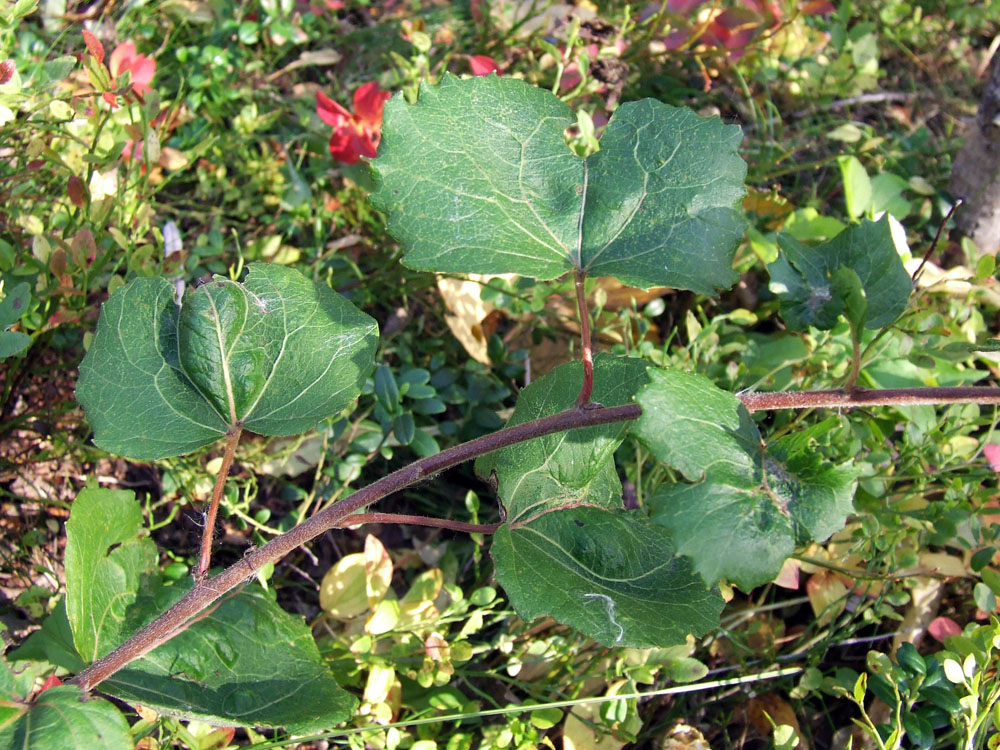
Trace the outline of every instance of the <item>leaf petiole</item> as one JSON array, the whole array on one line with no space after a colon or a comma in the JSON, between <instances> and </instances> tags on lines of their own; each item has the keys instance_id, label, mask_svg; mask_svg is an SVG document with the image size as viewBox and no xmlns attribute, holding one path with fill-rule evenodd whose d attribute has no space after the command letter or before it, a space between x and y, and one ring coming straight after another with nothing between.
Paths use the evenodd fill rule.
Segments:
<instances>
[{"instance_id":1,"label":"leaf petiole","mask_svg":"<svg viewBox=\"0 0 1000 750\"><path fill-rule=\"evenodd\" d=\"M585 288L586 273L578 268L575 272L575 282L581 327L581 332L583 367L583 381L580 393L576 400L576 406L582 406L589 404L593 388L593 374L594 370L591 333L590 328L590 318Z\"/></svg>"},{"instance_id":2,"label":"leaf petiole","mask_svg":"<svg viewBox=\"0 0 1000 750\"><path fill-rule=\"evenodd\" d=\"M242 433L242 426L238 423L235 427L231 428L225 439L223 459L206 516L202 539L200 562L194 577L199 581L205 577L209 568L214 534L214 529L218 508L235 454L236 448Z\"/></svg>"}]
</instances>

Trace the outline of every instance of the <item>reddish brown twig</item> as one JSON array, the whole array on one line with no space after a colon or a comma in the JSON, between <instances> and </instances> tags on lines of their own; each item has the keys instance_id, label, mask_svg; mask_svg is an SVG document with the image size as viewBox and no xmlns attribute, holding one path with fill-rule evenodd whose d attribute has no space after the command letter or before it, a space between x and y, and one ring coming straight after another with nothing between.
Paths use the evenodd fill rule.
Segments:
<instances>
[{"instance_id":1,"label":"reddish brown twig","mask_svg":"<svg viewBox=\"0 0 1000 750\"><path fill-rule=\"evenodd\" d=\"M201 553L199 565L195 575L196 580L200 580L207 574L210 564L215 522L216 522L218 508L235 454L236 448L242 432L242 427L237 427L230 430L226 436L223 458L208 511L205 517L205 524L202 537Z\"/></svg>"},{"instance_id":2,"label":"reddish brown twig","mask_svg":"<svg viewBox=\"0 0 1000 750\"><path fill-rule=\"evenodd\" d=\"M461 532L490 534L495 533L501 524L477 524L427 516L397 514L387 513L368 513L366 514L355 514L343 519L336 525L340 528L373 523L418 525L428 527L448 529Z\"/></svg>"},{"instance_id":3,"label":"reddish brown twig","mask_svg":"<svg viewBox=\"0 0 1000 750\"><path fill-rule=\"evenodd\" d=\"M577 407L590 403L593 387L593 363L592 342L590 328L590 319L585 288L586 273L579 269L575 273L575 282L577 299L581 325L581 332L583 367L583 381L580 392L576 401Z\"/></svg>"},{"instance_id":4,"label":"reddish brown twig","mask_svg":"<svg viewBox=\"0 0 1000 750\"><path fill-rule=\"evenodd\" d=\"M899 389L875 389L856 388L849 390L829 390L765 393L743 393L738 396L749 411L780 409L869 407L876 406L946 405L963 403L1000 404L1000 388L974 387L938 387Z\"/></svg>"},{"instance_id":5,"label":"reddish brown twig","mask_svg":"<svg viewBox=\"0 0 1000 750\"><path fill-rule=\"evenodd\" d=\"M198 583L173 606L144 627L115 650L93 663L69 682L89 690L179 632L206 607L269 563L278 561L291 551L335 527L348 516L397 491L463 462L502 448L538 437L566 430L636 419L641 413L640 407L634 404L612 407L575 408L547 417L513 426L454 447L415 462L363 488L346 499L319 512L291 530L248 554L241 560L214 577Z\"/></svg>"}]
</instances>

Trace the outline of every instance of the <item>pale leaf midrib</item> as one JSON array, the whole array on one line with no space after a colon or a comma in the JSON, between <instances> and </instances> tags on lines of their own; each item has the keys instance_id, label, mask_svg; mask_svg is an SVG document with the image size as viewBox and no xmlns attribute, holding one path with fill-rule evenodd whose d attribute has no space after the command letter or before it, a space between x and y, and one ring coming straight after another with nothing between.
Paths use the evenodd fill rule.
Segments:
<instances>
[{"instance_id":1,"label":"pale leaf midrib","mask_svg":"<svg viewBox=\"0 0 1000 750\"><path fill-rule=\"evenodd\" d=\"M231 424L235 425L237 421L236 408L231 379L228 358L225 346L221 322L221 317L215 303L215 299L210 295L206 295L214 315L214 325L218 341L223 376L230 413Z\"/></svg>"}]
</instances>

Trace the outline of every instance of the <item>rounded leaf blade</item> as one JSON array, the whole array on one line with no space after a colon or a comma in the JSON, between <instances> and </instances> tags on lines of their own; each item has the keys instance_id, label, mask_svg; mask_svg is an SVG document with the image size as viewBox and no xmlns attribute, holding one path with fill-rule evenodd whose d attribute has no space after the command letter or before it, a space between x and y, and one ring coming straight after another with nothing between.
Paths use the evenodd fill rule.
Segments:
<instances>
[{"instance_id":1,"label":"rounded leaf blade","mask_svg":"<svg viewBox=\"0 0 1000 750\"><path fill-rule=\"evenodd\" d=\"M117 290L102 307L94 340L81 365L76 394L95 433L94 443L106 451L135 459L156 459L189 452L221 439L228 429L227 421L193 386L181 369L177 347L177 323L179 310L174 300L174 287L161 277L135 279Z\"/></svg>"},{"instance_id":2,"label":"rounded leaf blade","mask_svg":"<svg viewBox=\"0 0 1000 750\"><path fill-rule=\"evenodd\" d=\"M439 86L422 86L418 101L411 105L399 94L387 103L378 157L372 163L376 187L371 202L388 216L388 229L405 247L404 263L418 269L471 273L511 273L549 280L575 268L596 275L610 275L643 288L666 285L712 294L736 281L731 259L745 227L738 209L747 167L737 153L742 137L740 128L650 99L621 106L611 119L598 152L582 160L567 145L563 132L576 121L572 110L551 93L515 79L492 76L461 80L446 76Z\"/></svg>"}]
</instances>

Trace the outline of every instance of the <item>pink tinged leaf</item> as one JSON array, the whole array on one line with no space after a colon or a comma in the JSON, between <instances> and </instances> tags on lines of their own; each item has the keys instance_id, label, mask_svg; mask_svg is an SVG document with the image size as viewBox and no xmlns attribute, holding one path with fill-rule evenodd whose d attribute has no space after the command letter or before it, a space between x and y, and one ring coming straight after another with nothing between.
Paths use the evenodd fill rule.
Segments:
<instances>
[{"instance_id":1,"label":"pink tinged leaf","mask_svg":"<svg viewBox=\"0 0 1000 750\"><path fill-rule=\"evenodd\" d=\"M125 71L129 72L132 89L141 96L150 91L150 84L155 74L155 60L137 52L135 45L132 41L126 41L116 47L109 58L109 69L114 80Z\"/></svg>"},{"instance_id":2,"label":"pink tinged leaf","mask_svg":"<svg viewBox=\"0 0 1000 750\"><path fill-rule=\"evenodd\" d=\"M991 469L995 472L1000 473L1000 445L996 444L991 443L984 445L983 452L989 462Z\"/></svg>"},{"instance_id":3,"label":"pink tinged leaf","mask_svg":"<svg viewBox=\"0 0 1000 750\"><path fill-rule=\"evenodd\" d=\"M16 68L14 61L10 59L0 62L0 85L3 85L9 82L13 76Z\"/></svg>"},{"instance_id":4,"label":"pink tinged leaf","mask_svg":"<svg viewBox=\"0 0 1000 750\"><path fill-rule=\"evenodd\" d=\"M71 242L70 248L78 267L83 268L87 264L92 263L96 258L97 251L96 242L90 230L86 229L80 229L74 236Z\"/></svg>"},{"instance_id":5,"label":"pink tinged leaf","mask_svg":"<svg viewBox=\"0 0 1000 750\"><path fill-rule=\"evenodd\" d=\"M788 589L795 590L799 589L800 583L799 575L800 573L800 566L798 561L792 558L787 558L774 582L777 586Z\"/></svg>"},{"instance_id":6,"label":"pink tinged leaf","mask_svg":"<svg viewBox=\"0 0 1000 750\"><path fill-rule=\"evenodd\" d=\"M67 184L67 194L73 204L78 208L82 208L86 201L85 187L81 178L74 175L69 178Z\"/></svg>"},{"instance_id":7,"label":"pink tinged leaf","mask_svg":"<svg viewBox=\"0 0 1000 750\"><path fill-rule=\"evenodd\" d=\"M105 54L103 46L99 40L90 32L84 29L82 32L85 43L90 54L95 58L97 62L103 64Z\"/></svg>"},{"instance_id":8,"label":"pink tinged leaf","mask_svg":"<svg viewBox=\"0 0 1000 750\"><path fill-rule=\"evenodd\" d=\"M822 571L810 577L806 584L807 595L814 613L819 618L821 623L828 623L844 609L849 591L839 576L830 571Z\"/></svg>"},{"instance_id":9,"label":"pink tinged leaf","mask_svg":"<svg viewBox=\"0 0 1000 750\"><path fill-rule=\"evenodd\" d=\"M835 5L829 0L814 0L804 4L801 9L801 13L805 15L826 15L832 13L836 10Z\"/></svg>"},{"instance_id":10,"label":"pink tinged leaf","mask_svg":"<svg viewBox=\"0 0 1000 750\"><path fill-rule=\"evenodd\" d=\"M141 158L143 153L144 141L140 140L128 139L124 145L121 154L123 161L127 162L134 159L137 160Z\"/></svg>"},{"instance_id":11,"label":"pink tinged leaf","mask_svg":"<svg viewBox=\"0 0 1000 750\"><path fill-rule=\"evenodd\" d=\"M113 78L117 78L124 70L128 69L128 62L132 60L136 55L136 49L135 44L131 41L126 41L116 47L111 54L109 58L109 69Z\"/></svg>"},{"instance_id":12,"label":"pink tinged leaf","mask_svg":"<svg viewBox=\"0 0 1000 750\"><path fill-rule=\"evenodd\" d=\"M49 271L56 277L60 277L66 272L67 262L66 252L61 248L55 249L49 259Z\"/></svg>"},{"instance_id":13,"label":"pink tinged leaf","mask_svg":"<svg viewBox=\"0 0 1000 750\"><path fill-rule=\"evenodd\" d=\"M947 637L959 635L961 632L961 628L955 621L950 618L941 616L932 620L928 627L928 632L937 640L943 643Z\"/></svg>"},{"instance_id":14,"label":"pink tinged leaf","mask_svg":"<svg viewBox=\"0 0 1000 750\"><path fill-rule=\"evenodd\" d=\"M482 0L470 0L470 13L473 19L476 24L482 24L485 18L482 7Z\"/></svg>"},{"instance_id":15,"label":"pink tinged leaf","mask_svg":"<svg viewBox=\"0 0 1000 750\"><path fill-rule=\"evenodd\" d=\"M499 74L500 70L498 65L491 57L483 55L469 56L470 69L474 76L484 76L494 72Z\"/></svg>"},{"instance_id":16,"label":"pink tinged leaf","mask_svg":"<svg viewBox=\"0 0 1000 750\"><path fill-rule=\"evenodd\" d=\"M437 633L432 633L425 641L424 646L427 657L434 661L446 661L449 649L448 644L444 637Z\"/></svg>"},{"instance_id":17,"label":"pink tinged leaf","mask_svg":"<svg viewBox=\"0 0 1000 750\"><path fill-rule=\"evenodd\" d=\"M132 73L132 88L141 96L147 94L151 89L150 85L155 74L156 63L154 59L139 54L134 60L130 69Z\"/></svg>"}]
</instances>

